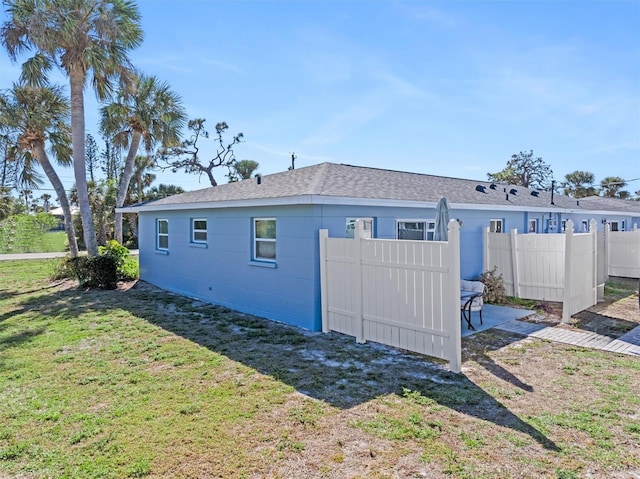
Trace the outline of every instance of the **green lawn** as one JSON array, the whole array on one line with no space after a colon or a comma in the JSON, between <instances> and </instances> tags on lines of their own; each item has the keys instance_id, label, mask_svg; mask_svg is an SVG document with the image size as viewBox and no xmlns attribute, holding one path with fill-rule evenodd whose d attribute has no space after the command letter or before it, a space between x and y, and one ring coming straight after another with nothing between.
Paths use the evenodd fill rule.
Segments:
<instances>
[{"instance_id":1,"label":"green lawn","mask_svg":"<svg viewBox=\"0 0 640 479\"><path fill-rule=\"evenodd\" d=\"M40 250L35 252L64 252L67 247L67 239L65 231L52 231L46 233L43 236L41 241Z\"/></svg>"},{"instance_id":2,"label":"green lawn","mask_svg":"<svg viewBox=\"0 0 640 479\"><path fill-rule=\"evenodd\" d=\"M464 341L463 375L453 375L427 358L369 344L357 346L352 339L335 334L310 333L163 292L144 285L110 291L87 291L47 280L56 261L0 261L0 477L45 478L198 477L244 478L539 477L629 477L640 470L640 359L509 336L502 333L484 333Z\"/></svg>"},{"instance_id":3,"label":"green lawn","mask_svg":"<svg viewBox=\"0 0 640 479\"><path fill-rule=\"evenodd\" d=\"M20 242L14 244L10 250L6 248L0 248L0 250L7 250L4 252L13 254L20 253L36 253L59 252L65 252L67 249L67 239L65 231L49 231L38 235L35 240L27 242L27 244L23 244Z\"/></svg>"}]
</instances>

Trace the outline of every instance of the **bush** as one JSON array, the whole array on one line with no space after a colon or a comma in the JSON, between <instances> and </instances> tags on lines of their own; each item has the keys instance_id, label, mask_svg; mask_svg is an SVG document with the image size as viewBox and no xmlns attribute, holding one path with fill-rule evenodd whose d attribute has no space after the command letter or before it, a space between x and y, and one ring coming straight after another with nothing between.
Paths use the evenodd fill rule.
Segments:
<instances>
[{"instance_id":1,"label":"bush","mask_svg":"<svg viewBox=\"0 0 640 479\"><path fill-rule=\"evenodd\" d=\"M94 257L86 256L81 256L77 258L66 258L57 265L53 275L53 279L76 278L82 287L111 289L116 288L118 280L133 280L139 277L139 267L136 259L129 256L129 250L115 241L110 241L107 245L99 248L100 255Z\"/></svg>"},{"instance_id":2,"label":"bush","mask_svg":"<svg viewBox=\"0 0 640 479\"><path fill-rule=\"evenodd\" d=\"M506 298L503 278L502 274L497 274L497 267L495 267L491 270L485 272L480 276L480 280L485 284L485 290L483 298L485 302L492 303L501 304L506 302Z\"/></svg>"}]
</instances>

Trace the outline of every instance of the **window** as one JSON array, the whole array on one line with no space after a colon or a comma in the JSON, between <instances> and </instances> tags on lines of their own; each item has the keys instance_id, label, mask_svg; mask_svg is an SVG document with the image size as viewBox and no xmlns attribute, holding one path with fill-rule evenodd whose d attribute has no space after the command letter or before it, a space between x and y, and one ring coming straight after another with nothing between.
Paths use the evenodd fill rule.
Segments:
<instances>
[{"instance_id":1,"label":"window","mask_svg":"<svg viewBox=\"0 0 640 479\"><path fill-rule=\"evenodd\" d=\"M495 233L502 233L504 229L503 223L503 219L490 219L490 232Z\"/></svg>"},{"instance_id":2,"label":"window","mask_svg":"<svg viewBox=\"0 0 640 479\"><path fill-rule=\"evenodd\" d=\"M206 243L207 239L207 219L192 219L192 242L197 243Z\"/></svg>"},{"instance_id":3,"label":"window","mask_svg":"<svg viewBox=\"0 0 640 479\"><path fill-rule=\"evenodd\" d=\"M589 222L587 220L583 220L582 223L582 232L589 232Z\"/></svg>"},{"instance_id":4,"label":"window","mask_svg":"<svg viewBox=\"0 0 640 479\"><path fill-rule=\"evenodd\" d=\"M167 250L169 247L169 235L168 220L164 219L157 219L157 249L163 250Z\"/></svg>"},{"instance_id":5,"label":"window","mask_svg":"<svg viewBox=\"0 0 640 479\"><path fill-rule=\"evenodd\" d=\"M397 220L397 231L396 238L402 240L425 240L432 241L434 240L435 226L435 220Z\"/></svg>"},{"instance_id":6,"label":"window","mask_svg":"<svg viewBox=\"0 0 640 479\"><path fill-rule=\"evenodd\" d=\"M259 260L275 261L276 257L276 218L255 218L253 231L254 235L254 259Z\"/></svg>"},{"instance_id":7,"label":"window","mask_svg":"<svg viewBox=\"0 0 640 479\"><path fill-rule=\"evenodd\" d=\"M566 232L566 226L567 220L561 220L561 230L562 232Z\"/></svg>"},{"instance_id":8,"label":"window","mask_svg":"<svg viewBox=\"0 0 640 479\"><path fill-rule=\"evenodd\" d=\"M530 219L528 222L528 233L537 233L537 220L535 219Z\"/></svg>"},{"instance_id":9,"label":"window","mask_svg":"<svg viewBox=\"0 0 640 479\"><path fill-rule=\"evenodd\" d=\"M610 224L610 231L619 231L619 225L618 221L611 221Z\"/></svg>"},{"instance_id":10,"label":"window","mask_svg":"<svg viewBox=\"0 0 640 479\"><path fill-rule=\"evenodd\" d=\"M346 238L354 238L355 226L357 219L362 219L364 222L365 237L372 238L373 222L373 218L346 218Z\"/></svg>"}]
</instances>

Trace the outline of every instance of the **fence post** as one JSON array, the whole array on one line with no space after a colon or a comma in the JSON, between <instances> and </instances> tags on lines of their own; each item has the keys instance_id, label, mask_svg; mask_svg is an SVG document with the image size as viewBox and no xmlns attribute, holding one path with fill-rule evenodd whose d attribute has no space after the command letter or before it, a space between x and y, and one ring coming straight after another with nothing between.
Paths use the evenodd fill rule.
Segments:
<instances>
[{"instance_id":1,"label":"fence post","mask_svg":"<svg viewBox=\"0 0 640 479\"><path fill-rule=\"evenodd\" d=\"M483 229L483 267L482 272L485 272L489 270L489 262L490 258L489 256L490 252L489 245L489 232L490 228L488 226Z\"/></svg>"},{"instance_id":2,"label":"fence post","mask_svg":"<svg viewBox=\"0 0 640 479\"><path fill-rule=\"evenodd\" d=\"M364 332L363 303L363 270L362 247L365 236L364 222L362 219L358 219L355 224L354 239L356 243L355 256L354 260L356 269L355 280L356 284L354 290L356 296L354 299L355 306L354 317L356 328L356 343L365 343Z\"/></svg>"},{"instance_id":3,"label":"fence post","mask_svg":"<svg viewBox=\"0 0 640 479\"><path fill-rule=\"evenodd\" d=\"M604 227L604 249L605 271L605 282L609 277L609 271L610 259L609 255L610 251L609 252L610 246L610 224L605 222Z\"/></svg>"},{"instance_id":4,"label":"fence post","mask_svg":"<svg viewBox=\"0 0 640 479\"><path fill-rule=\"evenodd\" d=\"M326 333L330 332L328 308L328 300L327 296L328 294L327 271L326 272L327 264L327 249L328 229L320 229L319 232L320 254L320 277L321 299L322 332Z\"/></svg>"},{"instance_id":5,"label":"fence post","mask_svg":"<svg viewBox=\"0 0 640 479\"><path fill-rule=\"evenodd\" d=\"M598 301L598 264L597 249L598 251L597 243L598 245L597 236L597 225L595 220L591 218L589 225L589 231L591 235L592 241L592 264L593 268L592 277L592 281L591 285L593 293L593 302L595 305Z\"/></svg>"},{"instance_id":6,"label":"fence post","mask_svg":"<svg viewBox=\"0 0 640 479\"><path fill-rule=\"evenodd\" d=\"M446 300L446 303L451 309L450 313L444 317L451 317L453 327L449 337L450 345L449 349L450 353L449 359L451 371L457 373L461 372L461 331L460 308L460 231L460 227L457 220L451 219L448 225L448 261L450 265L449 272L450 279L448 283L450 286L449 296Z\"/></svg>"},{"instance_id":7,"label":"fence post","mask_svg":"<svg viewBox=\"0 0 640 479\"><path fill-rule=\"evenodd\" d=\"M564 323L568 322L571 316L572 289L572 277L573 273L572 269L573 259L573 222L569 219L566 224L565 237L565 249L564 270L563 305L562 322Z\"/></svg>"},{"instance_id":8,"label":"fence post","mask_svg":"<svg viewBox=\"0 0 640 479\"><path fill-rule=\"evenodd\" d=\"M515 297L520 298L521 296L521 291L519 274L518 255L517 251L518 249L518 240L517 229L515 228L511 230L510 237L510 242L512 258L512 267L514 295Z\"/></svg>"}]
</instances>

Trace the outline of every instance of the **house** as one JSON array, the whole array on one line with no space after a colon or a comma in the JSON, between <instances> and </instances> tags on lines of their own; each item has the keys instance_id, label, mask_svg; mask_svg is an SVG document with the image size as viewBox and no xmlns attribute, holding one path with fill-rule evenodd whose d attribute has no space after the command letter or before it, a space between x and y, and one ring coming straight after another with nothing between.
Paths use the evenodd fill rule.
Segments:
<instances>
[{"instance_id":1,"label":"house","mask_svg":"<svg viewBox=\"0 0 640 479\"><path fill-rule=\"evenodd\" d=\"M579 200L548 192L494 183L329 163L317 165L185 193L138 205L120 208L122 212L139 214L140 278L165 289L240 311L318 331L321 327L318 230L327 228L331 237L350 237L356 219L364 218L374 238L433 240L435 208L440 197L446 197L451 208L450 216L461 221L461 277L474 277L482 272L483 229L488 226L494 231L560 232L569 219L584 229L593 217L601 228L603 221L617 222L618 228L629 228L640 216L640 203L602 202L598 199Z\"/></svg>"}]
</instances>

